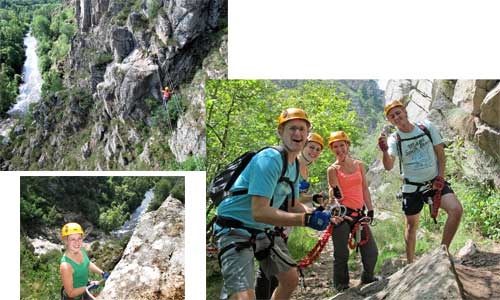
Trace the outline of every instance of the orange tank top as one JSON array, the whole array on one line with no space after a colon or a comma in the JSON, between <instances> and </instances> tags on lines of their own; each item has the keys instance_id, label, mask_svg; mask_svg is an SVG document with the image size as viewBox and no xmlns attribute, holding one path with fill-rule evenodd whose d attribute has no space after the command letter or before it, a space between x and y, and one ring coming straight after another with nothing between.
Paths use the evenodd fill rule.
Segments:
<instances>
[{"instance_id":1,"label":"orange tank top","mask_svg":"<svg viewBox=\"0 0 500 300\"><path fill-rule=\"evenodd\" d=\"M360 209L364 206L363 194L362 175L360 165L358 162L355 171L351 174L346 174L336 169L338 181L342 192L343 199L339 201L340 204L352 209Z\"/></svg>"}]
</instances>

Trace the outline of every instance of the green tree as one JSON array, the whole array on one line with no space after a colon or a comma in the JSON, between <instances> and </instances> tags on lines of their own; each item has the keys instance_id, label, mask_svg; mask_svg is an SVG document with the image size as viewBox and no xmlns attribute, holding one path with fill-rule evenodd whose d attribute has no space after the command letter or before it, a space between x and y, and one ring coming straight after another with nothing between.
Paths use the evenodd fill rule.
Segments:
<instances>
[{"instance_id":1,"label":"green tree","mask_svg":"<svg viewBox=\"0 0 500 300\"><path fill-rule=\"evenodd\" d=\"M114 202L111 208L107 209L100 213L99 220L99 224L101 228L107 232L111 231L120 227L129 217L129 213L127 213L127 206L125 202L119 203Z\"/></svg>"},{"instance_id":2,"label":"green tree","mask_svg":"<svg viewBox=\"0 0 500 300\"><path fill-rule=\"evenodd\" d=\"M45 39L50 38L50 22L47 17L46 17L42 15L38 15L34 17L32 24L32 30L34 35L39 39Z\"/></svg>"},{"instance_id":3,"label":"green tree","mask_svg":"<svg viewBox=\"0 0 500 300\"><path fill-rule=\"evenodd\" d=\"M264 146L279 144L277 133L277 118L281 111L288 107L300 107L306 111L313 126L313 131L323 136L327 140L329 132L339 130L348 132L354 144L359 140L363 131L363 127L357 119L357 114L349 109L350 100L337 93L334 82L330 81L309 81L283 88L270 81L256 81L240 80L222 81L215 80L207 82L207 179L211 180L217 171L245 151L258 149ZM311 180L326 187L326 180L325 176L327 166L333 162L333 155L326 148L319 160L310 168Z\"/></svg>"}]
</instances>

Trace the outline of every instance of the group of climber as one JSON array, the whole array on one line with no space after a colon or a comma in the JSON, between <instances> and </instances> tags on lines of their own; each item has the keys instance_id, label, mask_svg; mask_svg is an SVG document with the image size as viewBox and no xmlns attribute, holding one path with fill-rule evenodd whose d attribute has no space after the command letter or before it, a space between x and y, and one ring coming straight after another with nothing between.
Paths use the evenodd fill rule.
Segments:
<instances>
[{"instance_id":1,"label":"group of climber","mask_svg":"<svg viewBox=\"0 0 500 300\"><path fill-rule=\"evenodd\" d=\"M349 288L349 274L348 269L349 247L360 249L363 267L360 283L366 284L377 280L374 270L378 255L377 246L369 227L374 217L374 211L365 175L365 167L361 161L352 158L349 151L351 142L346 131L337 131L330 134L327 143L337 160L326 169L329 191L327 204L322 193L309 195L308 166L317 160L324 147L324 140L319 134L310 132L311 123L305 111L299 108L287 108L279 115L277 132L281 141L280 149L269 147L256 153L232 185L227 196L218 204L214 229L214 235L219 251L218 256L224 283L221 293L221 299L290 299L299 282L297 267L287 248L288 228L295 226L306 226L319 231L325 230L329 224L333 224L332 239L334 248L333 287L339 291ZM410 122L404 105L399 101L393 101L386 105L384 112L387 120L396 127L396 133L388 138L382 133L377 143L383 154L384 169L391 170L399 150L404 154L399 156L403 179L403 208L406 218L405 241L408 264L414 260L416 230L418 226L419 214L427 198L422 196L424 186L429 186L442 196L439 206L445 210L448 215L443 234L442 244L449 246L460 222L462 208L449 185L444 179L445 159L442 140L436 128L429 122L424 123L432 136L432 141L423 133L419 126ZM336 214L324 207L345 207L345 214ZM255 281L254 258L259 262L259 268ZM308 203L312 201L317 203L316 207Z\"/></svg>"},{"instance_id":2,"label":"group of climber","mask_svg":"<svg viewBox=\"0 0 500 300\"><path fill-rule=\"evenodd\" d=\"M65 245L65 251L60 264L60 271L62 283L61 294L61 300L80 299L93 299L93 296L88 294L88 291L99 288L100 281L89 281L89 271L100 274L105 281L110 275L103 271L90 260L85 250L82 246L84 237L84 232L81 226L77 223L67 223L62 227L61 234L62 239Z\"/></svg>"}]
</instances>

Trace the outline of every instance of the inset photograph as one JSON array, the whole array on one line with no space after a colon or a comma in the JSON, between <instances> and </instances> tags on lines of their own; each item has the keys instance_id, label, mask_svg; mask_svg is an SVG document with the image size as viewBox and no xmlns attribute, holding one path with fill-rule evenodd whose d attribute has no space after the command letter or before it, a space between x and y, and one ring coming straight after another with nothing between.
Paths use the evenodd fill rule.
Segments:
<instances>
[{"instance_id":1,"label":"inset photograph","mask_svg":"<svg viewBox=\"0 0 500 300\"><path fill-rule=\"evenodd\" d=\"M150 176L35 176L21 176L20 180L21 192L21 260L20 273L21 299L104 299L114 300L137 299L185 299L184 240L184 216L185 176L156 177Z\"/></svg>"},{"instance_id":2,"label":"inset photograph","mask_svg":"<svg viewBox=\"0 0 500 300\"><path fill-rule=\"evenodd\" d=\"M206 229L207 299L296 299L300 300L327 299L363 299L370 297L425 299L479 299L500 297L500 228L498 220L500 213L500 80L345 80L323 81L291 80L218 80L207 83L207 225Z\"/></svg>"},{"instance_id":3,"label":"inset photograph","mask_svg":"<svg viewBox=\"0 0 500 300\"><path fill-rule=\"evenodd\" d=\"M109 170L185 170L205 170L205 80L227 78L227 1L196 0L192 1L136 0L78 1L41 0L37 1L3 1L0 7L0 38L0 171L54 170L58 171L77 170L94 171Z\"/></svg>"}]
</instances>

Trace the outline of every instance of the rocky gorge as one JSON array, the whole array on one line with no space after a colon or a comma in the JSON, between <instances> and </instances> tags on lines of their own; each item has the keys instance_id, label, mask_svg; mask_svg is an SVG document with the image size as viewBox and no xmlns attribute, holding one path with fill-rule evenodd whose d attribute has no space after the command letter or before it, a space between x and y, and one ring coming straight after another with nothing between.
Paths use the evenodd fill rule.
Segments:
<instances>
[{"instance_id":1,"label":"rocky gorge","mask_svg":"<svg viewBox=\"0 0 500 300\"><path fill-rule=\"evenodd\" d=\"M18 122L24 129L10 133L11 141L2 151L0 166L2 170L29 170L43 169L72 170L155 169L200 169L205 156L204 101L204 84L207 79L224 79L227 75L227 0L170 1L164 0L150 1L81 0L77 1L67 1L63 4L74 8L77 31L71 41L70 49L65 61L56 66L62 74L64 89L44 96L38 105L34 106L31 119ZM167 86L173 90L174 94L168 106L162 107L163 88ZM186 165L181 165L188 160L199 162Z\"/></svg>"}]
</instances>

